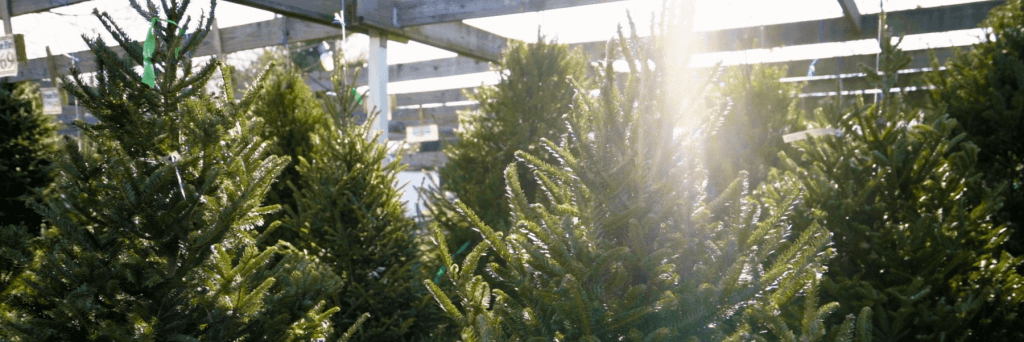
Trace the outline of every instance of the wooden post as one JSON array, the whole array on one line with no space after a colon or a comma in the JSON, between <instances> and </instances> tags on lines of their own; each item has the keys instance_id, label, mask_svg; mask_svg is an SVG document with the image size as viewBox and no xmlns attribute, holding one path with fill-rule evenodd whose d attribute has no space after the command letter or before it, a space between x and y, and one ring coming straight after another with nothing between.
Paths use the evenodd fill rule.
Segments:
<instances>
[{"instance_id":1,"label":"wooden post","mask_svg":"<svg viewBox=\"0 0 1024 342\"><path fill-rule=\"evenodd\" d=\"M0 18L3 22L5 35L13 34L13 31L11 21L11 11L10 0L0 0Z\"/></svg>"},{"instance_id":2,"label":"wooden post","mask_svg":"<svg viewBox=\"0 0 1024 342\"><path fill-rule=\"evenodd\" d=\"M369 92L369 108L377 108L380 112L374 125L370 132L371 136L374 134L380 133L378 140L381 144L385 144L388 140L388 123L390 112L389 97L387 91L389 72L387 61L387 37L386 33L372 29L368 29L370 38L368 62L369 66L368 74Z\"/></svg>"},{"instance_id":3,"label":"wooden post","mask_svg":"<svg viewBox=\"0 0 1024 342\"><path fill-rule=\"evenodd\" d=\"M52 54L49 46L46 46L45 51L46 49L47 58L46 62L48 75L51 81L51 86L56 88L61 89L60 83L60 79L59 75L57 71L56 61ZM66 103L66 100L62 94L62 105ZM63 94L63 91L60 92Z\"/></svg>"}]
</instances>

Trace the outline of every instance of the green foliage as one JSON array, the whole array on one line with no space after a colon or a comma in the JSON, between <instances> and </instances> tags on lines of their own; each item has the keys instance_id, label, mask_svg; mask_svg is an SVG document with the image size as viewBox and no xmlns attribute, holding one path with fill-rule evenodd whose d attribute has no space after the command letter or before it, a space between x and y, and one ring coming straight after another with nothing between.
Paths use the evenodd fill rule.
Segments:
<instances>
[{"instance_id":1,"label":"green foliage","mask_svg":"<svg viewBox=\"0 0 1024 342\"><path fill-rule=\"evenodd\" d=\"M247 114L259 91L258 86L237 101L229 87L216 99L203 91L220 62L193 68L190 57L211 27L208 18L200 18L193 31L191 18L183 18L187 3L161 1L160 5L131 1L131 5L147 21L155 17L176 22L191 34L179 35L179 27L156 23L155 87L146 86L131 66L143 64L143 44L130 40L106 12L95 14L126 53L121 57L100 38L84 39L98 59L95 82L87 83L75 68L65 86L100 122L93 127L79 122L75 124L95 145L97 154L82 154L76 144L66 143L58 164L59 174L55 194L33 207L52 224L44 231L32 266L23 277L25 285L7 298L17 321L2 327L5 338L30 341L139 340L160 341L220 341L224 340L303 341L324 337L331 329L326 317L338 310L326 307L322 296L309 302L288 303L307 289L293 284L309 284L317 268L301 266L304 256L282 247L257 248L253 229L272 208L260 204L286 160L277 157L261 158L262 142L252 134L254 119ZM285 253L284 263L271 264L279 253Z\"/></svg>"},{"instance_id":2,"label":"green foliage","mask_svg":"<svg viewBox=\"0 0 1024 342\"><path fill-rule=\"evenodd\" d=\"M358 321L363 313L370 314L355 340L366 341L398 341L430 339L444 320L443 315L420 286L418 280L427 277L419 264L419 249L413 238L415 223L405 216L399 192L395 187L397 175L403 165L396 161L388 161L386 147L368 138L369 124L357 125L349 119L359 106L352 92L338 91L350 88L343 80L344 70L334 74L337 97L329 98L326 106L332 115L325 115L320 106L296 107L280 106L277 126L268 119L266 132L269 137L277 137L297 161L295 176L289 184L294 195L294 204L288 208L279 231L284 231L282 239L320 260L328 271L338 276L341 281L331 294L331 304L344 310L331 318L337 328L347 327ZM279 94L281 103L293 104L313 98L310 91L294 73L290 92ZM308 132L305 141L299 139L297 132Z\"/></svg>"},{"instance_id":3,"label":"green foliage","mask_svg":"<svg viewBox=\"0 0 1024 342\"><path fill-rule=\"evenodd\" d=\"M840 314L854 313L860 306L873 308L875 338L884 341L924 340L929 341L1021 341L1019 312L1024 293L1024 280L1014 270L1024 259L1012 256L1002 249L1009 233L1005 226L992 222L1001 204L999 188L989 189L982 183L983 172L975 167L979 159L979 147L965 140L965 134L956 134L957 121L946 116L931 114L905 105L903 94L885 91L876 104L863 105L833 117L819 109L818 125L840 129L841 135L815 138L795 144L800 148L799 158L779 154L788 171L772 173L768 182L784 186L800 186L806 190L806 200L794 217L810 217L809 212L823 215L818 221L835 234L834 242L838 256L828 263L828 272L822 283L823 293L841 303ZM864 69L877 89L891 89L910 59L887 39L882 39L880 70Z\"/></svg>"},{"instance_id":4,"label":"green foliage","mask_svg":"<svg viewBox=\"0 0 1024 342\"><path fill-rule=\"evenodd\" d=\"M27 207L25 202L31 199L39 200L41 195L50 185L53 179L51 168L52 158L57 151L56 136L56 126L50 118L42 114L41 100L38 94L38 87L31 83L13 84L0 82L0 293L6 292L16 278L31 262L30 240L39 235L43 217Z\"/></svg>"},{"instance_id":5,"label":"green foliage","mask_svg":"<svg viewBox=\"0 0 1024 342\"><path fill-rule=\"evenodd\" d=\"M449 161L438 171L442 183L429 200L429 211L435 221L440 222L450 235L450 241L458 247L468 241L479 242L479 238L462 219L446 193L452 194L475 212L486 223L499 231L506 231L510 225L507 200L504 189L504 166L516 161L514 153L521 150L536 154L540 152L540 138L556 139L567 131L563 115L569 112L574 92L573 81L578 82L586 88L587 63L584 56L562 44L548 42L541 36L538 41L532 44L514 43L505 51L499 64L508 73L502 73L498 85L479 88L477 92L466 94L470 99L480 103L480 109L460 114L458 141L444 148ZM524 175L519 179L528 198L534 199L538 192L538 182Z\"/></svg>"},{"instance_id":6,"label":"green foliage","mask_svg":"<svg viewBox=\"0 0 1024 342\"><path fill-rule=\"evenodd\" d=\"M37 86L32 83L13 84L0 82L0 227L8 225L24 225L36 233L42 222L41 215L27 209L26 201L31 198L39 198L37 193L47 188L54 178L50 169L52 157L57 151L56 125L51 118L43 114Z\"/></svg>"},{"instance_id":7,"label":"green foliage","mask_svg":"<svg viewBox=\"0 0 1024 342\"><path fill-rule=\"evenodd\" d=\"M818 305L815 296L823 264L829 254L830 234L815 223L804 228L801 234L793 234L788 217L800 197L800 189L788 188L782 197L761 199L750 196L745 172L714 199L708 197L703 186L708 176L701 164L702 155L693 151L703 143L713 116L694 129L678 128L681 115L700 110L694 107L677 107L703 97L700 89L682 99L659 88L666 75L667 66L688 60L656 55L659 40L644 45L635 35L628 40L621 37L610 44L601 77L600 97L592 98L580 87L568 117L569 130L561 144L541 138L541 147L558 162L551 164L527 151L515 153L539 187L536 201L526 197L516 162L508 165L505 172L512 227L505 233L494 230L461 201L455 203L484 239L458 265L449 254L443 231L435 224L432 230L448 272L443 279L455 289L448 291L429 280L423 280L437 301L460 328L463 341L511 340L628 341L763 340L812 341L849 337L854 328L855 318L832 330L822 322L837 304ZM619 84L610 64L620 55L631 67ZM780 309L800 313L801 320L794 324L778 319ZM476 265L489 252L501 261L486 264L487 280ZM648 59L657 65L657 72L648 66Z\"/></svg>"},{"instance_id":8,"label":"green foliage","mask_svg":"<svg viewBox=\"0 0 1024 342\"><path fill-rule=\"evenodd\" d=\"M782 140L782 135L805 129L802 125L804 114L800 108L800 102L795 96L803 85L795 82L785 83L778 81L786 75L786 69L767 67L760 65L745 65L731 68L722 75L720 86L713 89L711 99L725 107L726 112L714 135L709 137L704 150L706 167L709 174L709 193L716 194L725 189L741 170L747 171L752 187L756 188L767 176L770 169L778 166L778 152L790 148Z\"/></svg>"},{"instance_id":9,"label":"green foliage","mask_svg":"<svg viewBox=\"0 0 1024 342\"><path fill-rule=\"evenodd\" d=\"M287 65L283 68L276 68L269 73L262 95L254 102L252 111L255 116L262 119L256 131L266 143L265 153L285 158L290 161L272 186L264 205L279 205L285 208L295 208L296 204L291 187L298 183L301 178L296 167L299 163L299 156L310 156L313 149L313 132L331 124L331 120L324 112L319 101L315 97L298 72ZM276 230L264 238L265 244L272 245L282 238L288 241L294 241L296 236L287 236L290 232L286 230ZM283 217L283 212L271 214L266 217L267 222L277 221Z\"/></svg>"},{"instance_id":10,"label":"green foliage","mask_svg":"<svg viewBox=\"0 0 1024 342\"><path fill-rule=\"evenodd\" d=\"M959 52L947 62L945 70L937 70L927 75L928 82L936 88L930 92L930 102L938 113L946 113L960 124L952 134L967 133L967 138L979 147L977 168L982 173L986 186L994 188L1006 183L1005 202L995 222L1007 224L1014 232L1008 244L1015 255L1024 254L1024 195L1024 145L1024 84L1024 33L1019 29L1024 23L1024 1L1012 0L992 10L980 27L992 28L986 41L976 45L967 52Z\"/></svg>"}]
</instances>

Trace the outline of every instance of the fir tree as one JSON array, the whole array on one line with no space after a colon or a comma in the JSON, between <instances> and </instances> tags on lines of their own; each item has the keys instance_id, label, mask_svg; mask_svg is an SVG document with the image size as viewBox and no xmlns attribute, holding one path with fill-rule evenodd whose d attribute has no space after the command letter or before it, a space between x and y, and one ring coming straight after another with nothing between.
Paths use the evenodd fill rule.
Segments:
<instances>
[{"instance_id":1,"label":"fir tree","mask_svg":"<svg viewBox=\"0 0 1024 342\"><path fill-rule=\"evenodd\" d=\"M1024 1L1012 0L992 10L980 27L991 28L991 33L986 34L984 42L973 46L969 51L961 51L948 61L944 71L935 64L935 71L927 75L928 82L935 87L929 95L933 109L940 113L946 113L960 124L952 134L967 133L969 140L980 148L977 167L983 174L986 185L994 188L1006 182L1005 202L995 222L1007 224L1014 232L1009 244L1014 255L1024 254L1024 198L1024 150L1024 56L1024 35L1019 31L1024 22Z\"/></svg>"},{"instance_id":2,"label":"fir tree","mask_svg":"<svg viewBox=\"0 0 1024 342\"><path fill-rule=\"evenodd\" d=\"M747 171L752 188L756 188L767 176L769 169L778 166L778 152L790 148L783 141L782 136L793 131L803 130L802 122L804 115L795 96L801 87L801 83L783 83L778 80L786 75L786 69L767 67L760 65L745 65L731 68L722 75L720 85L712 90L710 100L719 104L726 113L719 124L714 126L715 134L709 138L705 150L705 164L709 174L709 192L713 195L720 193L728 186L740 171Z\"/></svg>"},{"instance_id":3,"label":"fir tree","mask_svg":"<svg viewBox=\"0 0 1024 342\"><path fill-rule=\"evenodd\" d=\"M329 118L316 125L291 124L297 127L309 128L313 131L306 137L308 149L293 149L297 161L295 178L289 183L294 195L294 207L289 207L280 228L282 239L315 257L343 281L331 296L332 304L343 310L332 318L336 327L343 328L353 324L364 312L370 315L357 338L361 341L404 341L440 338L438 327L445 322L445 317L418 281L427 277L424 268L420 266L420 250L414 238L416 225L405 213L396 184L397 173L404 168L399 161L389 161L386 147L367 137L370 128L369 124L357 124L352 120L355 110L361 107L356 95L344 90L352 87L343 78L346 72L340 68L333 76L336 96L326 98L330 114L325 116L319 105L304 114L304 107L292 107L292 112L282 112L281 122L287 117L305 115L309 118ZM313 97L309 88L300 83L291 85L293 90L281 97L295 96L282 102L291 103ZM284 130L286 136L298 130Z\"/></svg>"},{"instance_id":4,"label":"fir tree","mask_svg":"<svg viewBox=\"0 0 1024 342\"><path fill-rule=\"evenodd\" d=\"M769 183L804 187L808 197L794 217L806 217L808 213L820 213L826 228L833 232L837 257L830 261L821 291L842 304L841 314L853 312L858 306L872 307L876 339L886 341L924 340L929 341L1016 341L1022 339L1018 314L1024 295L1024 280L1014 270L1024 259L1010 255L1002 247L1010 232L992 220L1001 204L1000 189L987 189L982 182L983 174L976 167L980 148L965 140L965 133L955 134L958 122L946 115L938 115L907 106L901 93L891 91L901 70L911 61L883 36L879 70L864 68L873 84L884 91L877 102L833 114L820 110L816 125L838 129L841 134L800 141L798 158L779 154L787 171L772 173ZM977 193L978 202L968 194Z\"/></svg>"},{"instance_id":5,"label":"fir tree","mask_svg":"<svg viewBox=\"0 0 1024 342\"><path fill-rule=\"evenodd\" d=\"M265 205L277 205L294 209L296 205L292 191L292 187L298 184L301 178L296 168L300 156L308 158L312 155L314 131L332 123L325 113L321 105L294 66L283 60L284 67L271 70L262 94L253 104L253 114L261 119L258 129L259 135L268 143L264 153L285 158L290 161L272 186L265 201ZM267 245L272 245L285 234L290 234L288 230L276 230L263 239ZM267 223L282 219L284 211L266 216ZM286 241L295 241L295 236L288 236Z\"/></svg>"},{"instance_id":6,"label":"fir tree","mask_svg":"<svg viewBox=\"0 0 1024 342\"><path fill-rule=\"evenodd\" d=\"M49 187L52 180L51 164L53 155L57 152L55 123L43 114L36 86L31 83L13 84L0 82L0 150L0 223L0 294L7 291L19 274L29 266L31 259L30 240L39 235L43 218L25 205L28 199L39 200L42 193ZM0 317L0 325L4 324L5 317ZM0 310L5 310L0 303Z\"/></svg>"},{"instance_id":7,"label":"fir tree","mask_svg":"<svg viewBox=\"0 0 1024 342\"><path fill-rule=\"evenodd\" d=\"M476 92L467 94L470 99L479 102L480 108L474 111L461 113L457 141L444 148L449 161L438 171L442 184L429 195L429 211L433 219L441 224L450 235L451 242L457 246L479 242L479 238L457 212L447 193L452 194L475 212L486 223L499 231L505 231L509 225L508 202L504 195L504 166L515 161L514 153L521 150L537 154L540 150L539 138L556 139L565 133L564 114L568 113L574 88L571 82L575 81L586 87L587 60L579 51L572 50L565 45L547 41L539 36L538 41L532 44L514 43L505 51L498 65L508 73L502 73L499 83L493 86L479 88ZM533 200L539 186L532 178L524 176L519 178L527 197Z\"/></svg>"},{"instance_id":8,"label":"fir tree","mask_svg":"<svg viewBox=\"0 0 1024 342\"><path fill-rule=\"evenodd\" d=\"M279 157L260 158L262 142L254 136L249 109L259 92L257 87L237 101L228 86L217 99L205 94L205 87L220 63L215 61L194 69L190 57L210 28L210 20L202 16L190 32L193 21L183 15L188 2L167 1L139 3L131 0L130 4L153 28L145 44L130 39L106 13L94 13L125 52L121 57L100 38L83 38L97 58L95 83L87 83L75 67L65 86L100 122L92 126L74 123L96 146L97 154L82 154L75 144L66 144L59 162L58 194L35 207L52 225L44 231L36 261L24 277L25 289L11 295L10 302L20 321L6 327L25 341L123 340L182 341L209 340L302 341L325 337L331 327L327 317L338 309L328 309L323 298L313 298L297 292L316 287L317 282L338 282L313 273L317 269L303 266L301 253L286 253L286 263L267 267L278 251L287 252L286 246L258 249L253 228L261 223L261 216L275 208L260 206L264 196L287 161ZM132 70L134 65L145 65L143 76ZM211 0L210 18L216 4Z\"/></svg>"},{"instance_id":9,"label":"fir tree","mask_svg":"<svg viewBox=\"0 0 1024 342\"><path fill-rule=\"evenodd\" d=\"M38 94L38 87L31 83L16 84L0 83L0 226L13 225L23 225L37 232L43 220L39 214L27 209L26 202L29 198L39 198L35 195L49 186L53 178L50 168L52 157L57 151L56 125L53 120L42 113L42 106Z\"/></svg>"},{"instance_id":10,"label":"fir tree","mask_svg":"<svg viewBox=\"0 0 1024 342\"><path fill-rule=\"evenodd\" d=\"M818 341L830 334L838 340L850 340L855 325L852 317L835 330L825 326L823 320L836 306L835 302L819 306L816 300L817 279L829 250L829 233L817 225L807 226L799 236L792 236L787 218L801 191L791 187L782 199L750 198L745 172L712 201L703 190L708 175L701 165L701 132L708 132L708 122L693 130L677 131L680 116L697 107L674 107L679 103L693 104L703 94L695 92L686 99L674 98L659 88L667 65L681 61L675 58L659 58L658 38L651 45L641 44L633 27L633 38L610 43L601 77L600 97L592 98L579 88L568 118L569 129L561 144L542 139L542 147L559 162L553 165L525 151L515 153L539 185L536 203L526 197L515 162L505 169L512 226L506 234L494 230L462 202L456 204L484 238L458 266L448 253L443 232L434 225L433 233L449 271L444 279L453 283L455 289L447 292L431 281L423 281L459 327L464 341L520 340L622 341L753 340ZM620 54L631 70L619 84L610 63ZM487 266L491 281L481 276L476 266L485 253L492 253L504 263L491 262ZM783 320L775 313L799 305L802 318L795 322ZM871 329L862 318L859 332ZM649 59L658 69L647 67Z\"/></svg>"}]
</instances>

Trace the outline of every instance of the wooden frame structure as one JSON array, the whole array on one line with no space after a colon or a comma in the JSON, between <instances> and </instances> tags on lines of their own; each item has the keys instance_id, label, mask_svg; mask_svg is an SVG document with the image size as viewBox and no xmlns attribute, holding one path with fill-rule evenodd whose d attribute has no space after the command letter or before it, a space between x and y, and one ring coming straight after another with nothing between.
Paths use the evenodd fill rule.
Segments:
<instances>
[{"instance_id":1,"label":"wooden frame structure","mask_svg":"<svg viewBox=\"0 0 1024 342\"><path fill-rule=\"evenodd\" d=\"M334 19L341 18L349 32L367 33L371 36L369 67L356 82L370 87L370 102L386 111L379 116L386 121L389 115L397 126L416 124L425 117L428 123L436 123L449 137L458 124L456 111L474 107L458 89L396 95L392 98L400 109L390 114L385 84L392 82L471 74L490 70L510 39L461 23L466 19L613 2L621 0L236 0L228 1L281 14L283 18L215 30L197 50L196 55L218 55L287 43L333 39L342 35L341 23ZM705 52L724 52L751 49L748 38L759 38L761 48L766 48L875 39L878 31L878 14L862 14L853 0L837 0L844 13L843 17L829 19L702 32L697 33L705 43ZM1001 0L989 0L953 5L890 12L886 15L895 34L935 33L977 28L990 10L1005 2ZM810 97L836 91L837 78L850 93L864 92L867 85L860 71L858 64L874 65L875 54L817 59L802 59L768 64L788 67L787 77L808 82L803 91ZM412 40L457 53L458 57L388 66L386 62L387 40L404 41ZM0 8L0 16L5 10L13 16L44 11L89 0L0 0L6 7ZM42 58L31 60L19 69L19 76L6 78L11 81L38 80L48 77L47 63ZM910 51L915 58L900 86L906 86L930 64L928 50ZM603 59L604 42L574 44L594 60ZM78 58L77 66L84 72L95 70L94 58L89 50L72 54ZM306 76L314 90L324 90L329 78L322 73L312 73ZM57 68L66 71L71 64L70 57L55 56ZM931 50L942 61L953 54L953 47ZM816 69L814 78L803 77L813 61ZM405 136L395 131L390 140L402 140ZM387 132L388 123L377 123L377 129Z\"/></svg>"}]
</instances>

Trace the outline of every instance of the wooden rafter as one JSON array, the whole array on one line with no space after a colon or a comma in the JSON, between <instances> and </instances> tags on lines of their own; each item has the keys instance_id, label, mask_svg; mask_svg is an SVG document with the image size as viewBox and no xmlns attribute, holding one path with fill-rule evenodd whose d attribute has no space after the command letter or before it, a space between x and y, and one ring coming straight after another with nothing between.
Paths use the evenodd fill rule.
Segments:
<instances>
[{"instance_id":1,"label":"wooden rafter","mask_svg":"<svg viewBox=\"0 0 1024 342\"><path fill-rule=\"evenodd\" d=\"M47 11L54 8L62 7L87 1L89 0L8 0L11 4L11 8L12 16L15 16L27 14Z\"/></svg>"},{"instance_id":2,"label":"wooden rafter","mask_svg":"<svg viewBox=\"0 0 1024 342\"><path fill-rule=\"evenodd\" d=\"M861 14L854 0L838 0L839 3L843 10L844 15L858 32L861 31L862 26L861 21Z\"/></svg>"},{"instance_id":3,"label":"wooden rafter","mask_svg":"<svg viewBox=\"0 0 1024 342\"><path fill-rule=\"evenodd\" d=\"M875 39L877 35L878 21L878 14L861 15L860 21L862 25L860 32L855 31L847 17L810 21L702 32L703 40L706 45L704 51L725 51L752 48L744 37L755 38L765 37L759 43L761 48L766 48L821 43L838 42L861 39ZM1002 0L990 0L929 8L922 8L899 11L887 12L887 22L895 35L933 33L976 28L987 16L990 10L1006 2ZM740 47L738 43L747 44Z\"/></svg>"},{"instance_id":4,"label":"wooden rafter","mask_svg":"<svg viewBox=\"0 0 1024 342\"><path fill-rule=\"evenodd\" d=\"M624 0L509 0L505 1L483 0L407 0L405 1L397 1L394 6L397 10L397 22L400 27L423 25L502 15L522 13L589 5L622 1Z\"/></svg>"}]
</instances>

